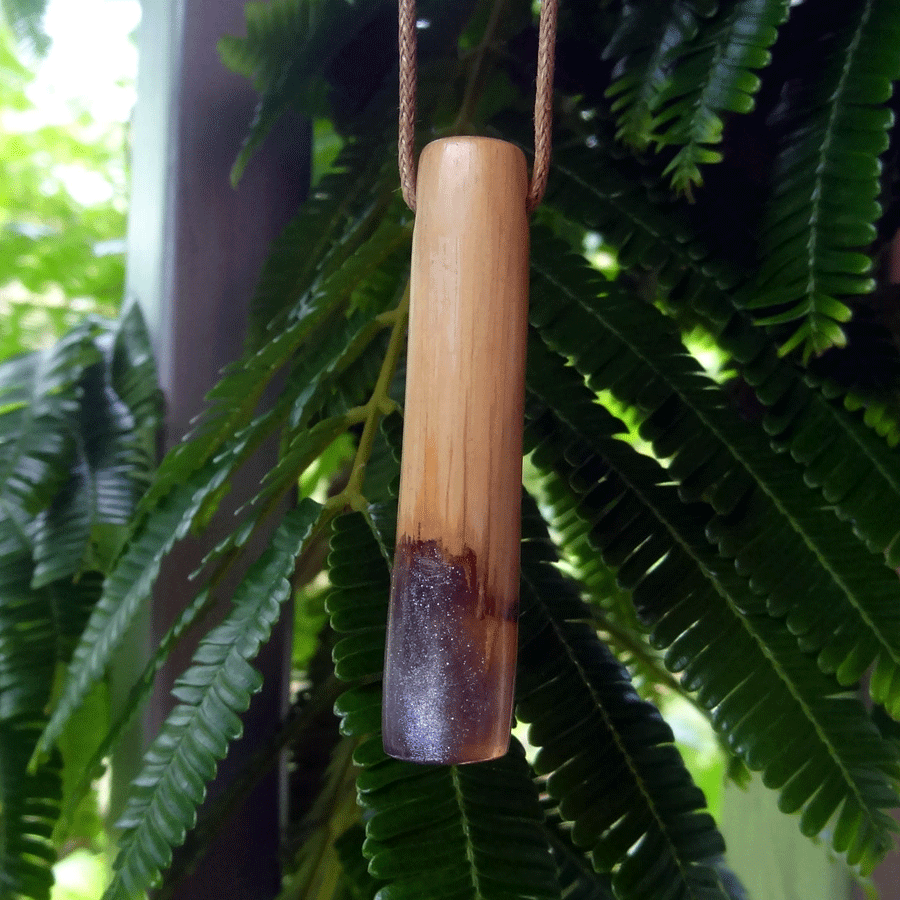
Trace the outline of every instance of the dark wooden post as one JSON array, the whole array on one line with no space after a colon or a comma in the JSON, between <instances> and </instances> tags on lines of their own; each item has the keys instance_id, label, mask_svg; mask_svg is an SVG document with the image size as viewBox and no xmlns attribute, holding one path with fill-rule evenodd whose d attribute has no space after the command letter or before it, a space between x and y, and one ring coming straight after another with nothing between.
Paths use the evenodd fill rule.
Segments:
<instances>
[{"instance_id":1,"label":"dark wooden post","mask_svg":"<svg viewBox=\"0 0 900 900\"><path fill-rule=\"evenodd\" d=\"M250 83L226 70L217 59L216 42L222 35L242 33L244 0L194 0L190 3L144 0L133 146L133 192L129 228L128 291L140 300L153 334L166 402L165 449L181 439L223 366L239 354L243 341L248 303L271 242L294 213L309 186L309 130L299 121L282 123L250 165L237 190L230 187L229 172L257 101ZM177 897L265 900L278 892L281 779L273 772L238 811L205 860L180 888ZM290 627L283 622L258 661L266 681L245 719L245 735L222 765L213 797L242 766L257 741L273 733L285 708ZM186 544L175 552L160 576L151 621L134 637L131 652L162 634L192 594L186 579L216 535L208 541ZM264 448L236 479L218 528L229 529L230 512L259 488L260 478L274 459L274 448ZM183 648L161 675L147 725L153 734L172 706L169 688L189 661L193 646ZM227 589L219 600L227 608Z\"/></svg>"}]
</instances>

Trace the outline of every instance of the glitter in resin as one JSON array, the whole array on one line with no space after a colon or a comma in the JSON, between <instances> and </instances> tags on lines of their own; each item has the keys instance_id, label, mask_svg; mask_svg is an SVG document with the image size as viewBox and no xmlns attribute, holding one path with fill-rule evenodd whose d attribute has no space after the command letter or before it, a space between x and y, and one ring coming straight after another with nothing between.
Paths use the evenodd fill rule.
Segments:
<instances>
[{"instance_id":1,"label":"glitter in resin","mask_svg":"<svg viewBox=\"0 0 900 900\"><path fill-rule=\"evenodd\" d=\"M394 757L420 762L445 763L473 762L503 755L508 747L516 650L516 612L514 600L503 608L485 591L486 573L478 573L476 556L469 550L458 556L446 555L435 541L414 541L404 537L398 546L395 562L385 670L383 724L384 750Z\"/></svg>"}]
</instances>

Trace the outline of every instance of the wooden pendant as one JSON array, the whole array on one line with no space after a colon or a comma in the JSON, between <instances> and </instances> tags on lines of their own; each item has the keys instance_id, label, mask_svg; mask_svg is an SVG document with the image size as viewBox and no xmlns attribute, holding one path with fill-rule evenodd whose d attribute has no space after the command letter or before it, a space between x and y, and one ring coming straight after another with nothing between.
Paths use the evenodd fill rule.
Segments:
<instances>
[{"instance_id":1,"label":"wooden pendant","mask_svg":"<svg viewBox=\"0 0 900 900\"><path fill-rule=\"evenodd\" d=\"M517 639L523 412L529 266L528 259L527 175L524 154L511 143L485 138L456 137L433 142L425 148L420 159L412 259L406 401L396 554L393 573L384 680L383 737L386 753L402 759L430 763L467 763L499 757L507 751L511 724Z\"/></svg>"}]
</instances>

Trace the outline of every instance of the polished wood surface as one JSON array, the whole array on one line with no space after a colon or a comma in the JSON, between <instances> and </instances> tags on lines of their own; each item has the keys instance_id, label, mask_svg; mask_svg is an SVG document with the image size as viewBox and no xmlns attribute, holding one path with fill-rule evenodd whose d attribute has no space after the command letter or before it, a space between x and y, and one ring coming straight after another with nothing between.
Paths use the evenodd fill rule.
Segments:
<instances>
[{"instance_id":1,"label":"polished wood surface","mask_svg":"<svg viewBox=\"0 0 900 900\"><path fill-rule=\"evenodd\" d=\"M384 736L386 751L401 758L427 762L467 762L502 756L508 746L515 664L518 595L522 437L528 282L527 172L523 153L510 143L484 138L449 138L427 145L420 159L413 249L407 387L397 542L385 673Z\"/></svg>"}]
</instances>

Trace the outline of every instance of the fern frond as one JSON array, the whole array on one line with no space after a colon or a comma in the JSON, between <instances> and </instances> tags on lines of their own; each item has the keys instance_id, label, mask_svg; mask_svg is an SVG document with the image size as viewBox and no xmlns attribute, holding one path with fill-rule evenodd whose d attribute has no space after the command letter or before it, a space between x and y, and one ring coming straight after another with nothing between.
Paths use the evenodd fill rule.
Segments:
<instances>
[{"instance_id":1,"label":"fern frond","mask_svg":"<svg viewBox=\"0 0 900 900\"><path fill-rule=\"evenodd\" d=\"M612 873L613 892L623 900L651 900L667 890L673 897L727 900L710 860L724 852L724 843L707 811L703 793L694 785L674 745L673 733L653 705L639 699L625 670L583 621L585 611L576 591L558 572L545 527L532 501L527 503L524 519L520 664L516 717L529 723L529 743L540 748L534 763L537 772L548 776L547 790L558 803L561 817L573 823L573 841L589 850L596 869Z\"/></svg>"},{"instance_id":2,"label":"fern frond","mask_svg":"<svg viewBox=\"0 0 900 900\"><path fill-rule=\"evenodd\" d=\"M104 575L96 570L81 572L76 579L66 579L52 583L45 588L49 603L55 636L56 648L55 657L59 665L68 663L93 609L102 594L104 579Z\"/></svg>"},{"instance_id":3,"label":"fern frond","mask_svg":"<svg viewBox=\"0 0 900 900\"><path fill-rule=\"evenodd\" d=\"M218 761L226 755L229 743L242 732L238 715L248 707L252 695L261 687L261 677L250 664L279 617L282 602L290 595L290 578L296 558L318 522L322 507L307 499L296 509L288 513L273 538L271 547L252 568L235 592L231 613L202 640L194 656L194 665L178 679L172 693L182 702L174 709L146 754L144 768L135 781L134 789L118 825L124 832L120 840L114 879L104 897L127 900L153 887L160 872L170 864L172 848L181 844L204 797L206 783L214 777Z\"/></svg>"},{"instance_id":4,"label":"fern frond","mask_svg":"<svg viewBox=\"0 0 900 900\"><path fill-rule=\"evenodd\" d=\"M740 373L766 408L761 423L779 450L788 451L803 468L806 484L821 491L824 500L841 518L850 522L854 530L873 552L886 553L886 563L893 568L900 564L900 525L883 511L900 501L900 458L876 432L868 426L862 414L847 411L848 399L833 385L816 383L810 376L804 377L790 361L779 357L774 349L742 315L734 314L716 329L716 338L722 348L733 355ZM699 309L703 312L708 308L704 302ZM882 502L873 502L874 497L882 497Z\"/></svg>"},{"instance_id":5,"label":"fern frond","mask_svg":"<svg viewBox=\"0 0 900 900\"><path fill-rule=\"evenodd\" d=\"M238 432L253 427L256 431L248 448L273 430L293 406L315 411L318 407L309 405L308 390L317 398L330 387L333 375L349 365L379 329L370 323L381 310L377 303L390 301L392 287L387 281L379 281L383 291L369 296L373 304L350 318L341 320L355 292L374 267L384 264L388 273L395 272L397 249L408 237L407 229L392 222L383 224L372 247L356 247L357 236L333 247L315 229L326 224L317 220L314 209L309 222L301 215L280 239L261 282L261 295L272 319L266 321L266 339L255 350L252 341L242 357L227 367L223 376L206 397L207 409L194 431L164 459L143 505L148 509L174 487L213 458ZM293 377L280 397L270 421L253 417L265 391L279 370L290 364L301 349L305 351L296 368L303 381ZM353 216L348 225L340 214L338 220L350 235L359 223ZM298 241L304 237L314 246L314 253ZM361 226L371 236L375 221ZM312 262L309 268L296 264L296 258ZM302 418L294 408L293 421L299 423Z\"/></svg>"},{"instance_id":6,"label":"fern frond","mask_svg":"<svg viewBox=\"0 0 900 900\"><path fill-rule=\"evenodd\" d=\"M769 611L778 616L788 615L805 648L820 651L819 661L824 671L836 672L843 684L852 684L881 655L892 668L900 662L900 647L895 612L900 585L893 574L859 544L849 525L810 501L809 490L798 477L798 468L787 456L771 451L764 435L730 409L727 397L672 334L660 313L609 286L601 286L582 263L564 264L559 246L543 258L544 244L533 255L532 319L545 341L561 353L571 356L594 389L610 389L621 401L643 410L642 434L653 442L659 458L672 458L667 468L685 498L707 498L720 515L713 524L722 552L734 559L741 571L748 573L755 590L769 595ZM594 333L598 339L586 350L581 335ZM900 694L889 701L900 705ZM823 602L829 614L821 616Z\"/></svg>"},{"instance_id":7,"label":"fern frond","mask_svg":"<svg viewBox=\"0 0 900 900\"><path fill-rule=\"evenodd\" d=\"M349 900L374 900L383 883L371 876L362 850L365 839L365 826L359 821L345 831L334 843L344 879L349 886ZM283 897L278 900L294 900L289 897Z\"/></svg>"},{"instance_id":8,"label":"fern frond","mask_svg":"<svg viewBox=\"0 0 900 900\"><path fill-rule=\"evenodd\" d=\"M150 511L190 476L214 464L218 456L231 456L233 466L242 461L242 454L251 452L274 429L285 414L290 398L281 397L274 410L254 418L259 403L267 386L278 370L287 363L301 342L327 317L331 305L328 299L319 297L308 312L309 316L282 331L258 352L242 359L227 367L222 378L207 396L207 408L197 428L167 454L161 463L155 479L142 504L144 512ZM241 435L241 454L236 455L228 448L236 435Z\"/></svg>"},{"instance_id":9,"label":"fern frond","mask_svg":"<svg viewBox=\"0 0 900 900\"><path fill-rule=\"evenodd\" d=\"M156 450L156 439L162 416L163 402L150 336L139 304L134 298L126 299L117 321L109 361L111 388L131 413L137 432L134 438L134 477L146 485L157 465Z\"/></svg>"},{"instance_id":10,"label":"fern frond","mask_svg":"<svg viewBox=\"0 0 900 900\"><path fill-rule=\"evenodd\" d=\"M668 84L658 95L654 105L651 129L654 142L661 146L673 145L680 148L666 168L675 190L690 196L692 186L702 184L701 165L722 161L721 153L713 148L721 143L724 126L722 113L746 113L752 110L761 80L752 72L769 64L769 49L776 40L778 29L788 17L789 0L739 0L722 4L719 13L701 28L695 38L681 48L677 59L672 65Z\"/></svg>"},{"instance_id":11,"label":"fern frond","mask_svg":"<svg viewBox=\"0 0 900 900\"><path fill-rule=\"evenodd\" d=\"M291 52L295 43L313 27L317 6L322 5L314 0L274 0L270 3L250 2L245 5L246 37L227 36L220 39L218 48L222 63L233 71L248 78L253 78L259 72L264 84L277 77L285 59Z\"/></svg>"},{"instance_id":12,"label":"fern frond","mask_svg":"<svg viewBox=\"0 0 900 900\"><path fill-rule=\"evenodd\" d=\"M782 792L781 805L787 812L802 809L801 828L807 835L821 832L836 809L841 811L832 838L835 848L864 869L871 869L890 847L891 822L883 812L897 802L897 751L880 737L858 700L843 691L834 679L820 672L808 655L797 652L796 641L783 622L765 614L764 601L726 559L716 553L704 533L713 511L703 505L680 502L669 475L658 463L608 435L591 413L592 401L579 376L559 358L536 346L531 349L529 365L543 367L543 374L530 387L555 413L545 412L530 421L527 430L536 466L555 471L569 482L581 514L591 526L593 543L618 568L620 581L632 589L636 608L651 629L652 645L666 649L666 666L681 674L682 688L697 692L698 701L710 711L713 724L735 753L752 769L762 771L765 784Z\"/></svg>"},{"instance_id":13,"label":"fern frond","mask_svg":"<svg viewBox=\"0 0 900 900\"><path fill-rule=\"evenodd\" d=\"M139 411L150 416L150 421L137 422L129 408L116 393L112 383L112 360L105 355L104 364L87 370L81 382L82 401L78 424L80 440L90 480L93 523L122 526L130 524L150 471L147 460L141 460L136 453L139 429L155 427L156 413L150 401L140 404Z\"/></svg>"},{"instance_id":14,"label":"fern frond","mask_svg":"<svg viewBox=\"0 0 900 900\"><path fill-rule=\"evenodd\" d=\"M289 373L286 389L294 394L288 418L288 425L293 430L306 426L334 392L339 378L359 357L381 328L380 324L372 319L371 314L354 313L344 321L340 321L322 337L322 341L299 358Z\"/></svg>"},{"instance_id":15,"label":"fern frond","mask_svg":"<svg viewBox=\"0 0 900 900\"><path fill-rule=\"evenodd\" d=\"M382 748L380 732L381 684L390 571L379 544L362 515L353 513L336 520L329 563L333 590L327 604L334 628L346 635L334 647L336 671L342 679L368 682L349 690L337 701L336 710L342 717L341 732L363 740L353 759L364 768L357 780L360 804L368 811L364 849L372 876L389 883L378 892L382 900L411 900L423 897L471 900L560 898L555 867L542 826L542 813L523 753L517 745L500 761L461 767L424 767L387 758Z\"/></svg>"},{"instance_id":16,"label":"fern frond","mask_svg":"<svg viewBox=\"0 0 900 900\"><path fill-rule=\"evenodd\" d=\"M356 800L355 780L356 770L352 761L352 753L355 742L346 738L336 746L324 777L324 785L301 827L306 834L291 875L287 878L277 900L304 900L309 897L336 898L341 897L340 886L348 868L356 875L354 882L360 888L371 887L376 883L367 872L361 850L364 830L360 822L360 813ZM375 897L376 888L368 891L369 898ZM353 834L358 834L358 841L353 840Z\"/></svg>"},{"instance_id":17,"label":"fern frond","mask_svg":"<svg viewBox=\"0 0 900 900\"><path fill-rule=\"evenodd\" d=\"M756 281L739 299L747 309L763 311L759 324L798 323L780 349L783 355L800 346L805 357L846 343L841 325L852 316L846 298L872 291L871 260L863 251L876 237L874 224L880 216L880 154L887 149L893 116L886 104L892 93L892 81L900 77L900 60L894 51L900 38L900 8L891 0L869 0L837 7L837 23L810 61L817 78L785 98L779 124L787 130L772 172L773 189L761 235L762 261Z\"/></svg>"},{"instance_id":18,"label":"fern frond","mask_svg":"<svg viewBox=\"0 0 900 900\"><path fill-rule=\"evenodd\" d=\"M235 366L210 396L220 403L220 418L214 409L196 439L175 449L167 458L146 502L143 523L109 579L102 599L95 609L71 664L62 695L40 749L48 748L67 720L105 668L139 606L146 601L164 555L199 521L204 524L218 505L231 474L267 433L286 417L298 431L252 503L269 501L287 491L313 459L350 424L344 414L321 421L310 429L302 429L327 396L337 376L358 357L381 327L371 321L378 309L357 313L330 330L328 339L301 362L283 394L275 411L252 421L241 433L228 432L243 417L224 398L242 395L242 388L258 397L273 374L261 360L286 362L293 347L290 340L282 345L283 332L253 358L257 365ZM248 533L245 528L236 530L211 554L210 561L241 543ZM256 399L247 401L245 392L242 401L246 412L255 409ZM299 332L308 327L304 324L291 335L295 342Z\"/></svg>"},{"instance_id":19,"label":"fern frond","mask_svg":"<svg viewBox=\"0 0 900 900\"><path fill-rule=\"evenodd\" d=\"M52 868L56 861L56 851L51 838L59 813L62 791L59 754L55 755L33 773L28 771L28 763L41 726L39 722L26 720L0 722L0 835L0 896L20 900L49 900L54 880Z\"/></svg>"},{"instance_id":20,"label":"fern frond","mask_svg":"<svg viewBox=\"0 0 900 900\"><path fill-rule=\"evenodd\" d=\"M109 383L109 373L105 364L95 364L86 369L72 392L79 402L66 429L72 446L68 478L49 505L36 516L30 528L35 565L34 586L38 587L59 580L76 576L84 565L93 528L99 525L128 526L136 508L146 470L135 457L136 424L129 410L116 395Z\"/></svg>"},{"instance_id":21,"label":"fern frond","mask_svg":"<svg viewBox=\"0 0 900 900\"><path fill-rule=\"evenodd\" d=\"M130 689L127 698L121 706L122 712L112 720L90 758L84 763L80 775L71 788L69 804L62 812L67 821L74 814L78 805L87 794L94 780L102 774L103 763L117 746L123 735L143 710L145 703L152 693L155 679L181 637L207 612L210 605L208 591L204 590L192 599L178 616L149 659L140 675ZM76 638L83 632L83 627L75 632Z\"/></svg>"},{"instance_id":22,"label":"fern frond","mask_svg":"<svg viewBox=\"0 0 900 900\"><path fill-rule=\"evenodd\" d=\"M0 506L2 514L11 518L22 527L50 503L67 478L73 449L71 434L79 407L76 387L86 369L102 360L95 342L97 328L88 321L62 338L53 348L3 362L0 366Z\"/></svg>"},{"instance_id":23,"label":"fern frond","mask_svg":"<svg viewBox=\"0 0 900 900\"><path fill-rule=\"evenodd\" d=\"M391 882L379 892L383 900L417 900L423 896L464 900L540 900L561 897L554 863L542 826L543 815L521 747L514 740L509 753L499 760L468 766L417 767L384 757L376 763L380 735L363 746L356 759L368 751L372 758L357 780L360 804L370 812L363 851L369 859L369 871L376 877Z\"/></svg>"},{"instance_id":24,"label":"fern frond","mask_svg":"<svg viewBox=\"0 0 900 900\"><path fill-rule=\"evenodd\" d=\"M616 258L622 267L657 272L662 287L692 300L696 296L713 298L719 311L730 308L729 292L746 278L746 273L736 264L713 252L704 236L692 222L690 206L684 199L672 195L660 174L637 159L625 155L613 142L603 122L598 122L588 146L576 130L562 127L558 149L554 147L554 161L548 193L549 202L565 217L587 229L601 232L605 242L616 249ZM594 111L586 107L578 111L590 117Z\"/></svg>"},{"instance_id":25,"label":"fern frond","mask_svg":"<svg viewBox=\"0 0 900 900\"><path fill-rule=\"evenodd\" d=\"M779 448L790 450L806 470L807 483L821 490L824 497L874 551L888 552L888 565L900 565L900 525L885 511L900 503L900 460L865 423L861 414L850 414L840 406L853 404L832 385L818 386L789 359L779 357L765 335L732 305L740 274L721 265L687 219L680 205L656 192L659 186L649 174L605 156L601 164L597 152L583 149L563 149L554 156L554 203L587 227L600 229L608 241L619 248L622 263L657 271L670 303L691 308L703 317L717 341L736 361L740 371L763 404L771 409L762 423ZM814 434L815 422L821 425L819 448L803 437ZM601 165L594 179L584 176ZM885 497L884 504L871 501L871 497ZM852 467L843 463L852 458Z\"/></svg>"},{"instance_id":26,"label":"fern frond","mask_svg":"<svg viewBox=\"0 0 900 900\"><path fill-rule=\"evenodd\" d=\"M615 80L606 93L615 99L611 107L618 115L618 137L637 147L645 147L652 136L652 112L669 80L669 68L681 46L697 34L699 19L716 13L717 0L670 0L649 4L627 0L623 2L620 21L604 53L604 58L616 60Z\"/></svg>"},{"instance_id":27,"label":"fern frond","mask_svg":"<svg viewBox=\"0 0 900 900\"><path fill-rule=\"evenodd\" d=\"M56 634L53 625L51 607L47 589L36 590L32 589L33 566L28 549L7 519L0 519L0 723L38 715L49 700L55 668Z\"/></svg>"},{"instance_id":28,"label":"fern frond","mask_svg":"<svg viewBox=\"0 0 900 900\"><path fill-rule=\"evenodd\" d=\"M697 705L703 715L707 713L664 666L661 653L648 645L639 635L642 629L635 612L630 590L625 590L618 582L615 568L608 564L593 546L592 523L579 512L577 499L568 483L546 459L548 448L543 431L543 404L532 396L526 402L526 421L534 420L525 433L528 451L535 450L542 465L538 496L541 512L551 529L567 574L570 569L591 608L593 626L628 671L640 697L655 703L664 695L680 695L688 702ZM584 467L597 461L589 453L572 476L584 487L587 477L599 475L600 469L590 470ZM566 456L584 449L572 444L565 451ZM652 554L654 541L643 552ZM533 372L540 369L540 365L531 367ZM623 577L628 577L627 567Z\"/></svg>"},{"instance_id":29,"label":"fern frond","mask_svg":"<svg viewBox=\"0 0 900 900\"><path fill-rule=\"evenodd\" d=\"M176 542L185 536L199 510L210 495L219 490L231 471L227 465L210 465L199 472L163 500L152 516L147 517L104 585L103 596L94 608L68 669L62 692L45 731L38 743L36 754L45 753L59 735L70 717L106 669L114 652L142 603L147 601L164 557Z\"/></svg>"},{"instance_id":30,"label":"fern frond","mask_svg":"<svg viewBox=\"0 0 900 900\"><path fill-rule=\"evenodd\" d=\"M273 4L251 3L246 6L247 34L246 38L226 37L221 39L218 46L222 61L232 69L253 79L261 97L232 172L232 182L237 181L254 153L285 110L290 107L311 118L328 114L326 71L336 56L372 19L383 7L381 0L346 1L324 4L305 0L299 3L280 0Z\"/></svg>"},{"instance_id":31,"label":"fern frond","mask_svg":"<svg viewBox=\"0 0 900 900\"><path fill-rule=\"evenodd\" d=\"M91 490L91 476L80 439L74 451L69 477L49 506L36 516L32 524L33 553L35 565L33 588L40 588L60 579L72 577L81 570L91 533L94 494Z\"/></svg>"},{"instance_id":32,"label":"fern frond","mask_svg":"<svg viewBox=\"0 0 900 900\"><path fill-rule=\"evenodd\" d=\"M380 222L393 197L393 171L388 166L386 149L383 143L360 140L350 142L344 147L328 173L324 175L292 220L274 242L253 295L248 326L248 349L257 349L271 338L272 330L283 326L277 321L287 310L296 309L291 318L302 312L301 302L321 269L324 278L337 274L357 254L358 258L371 260L371 265L377 266L377 254L382 253L397 228L395 216L384 220L380 239L376 238Z\"/></svg>"},{"instance_id":33,"label":"fern frond","mask_svg":"<svg viewBox=\"0 0 900 900\"><path fill-rule=\"evenodd\" d=\"M550 833L550 840L557 866L562 895L567 900L616 900L608 874L597 873L586 861L582 853L572 845L571 836L557 827Z\"/></svg>"}]
</instances>

